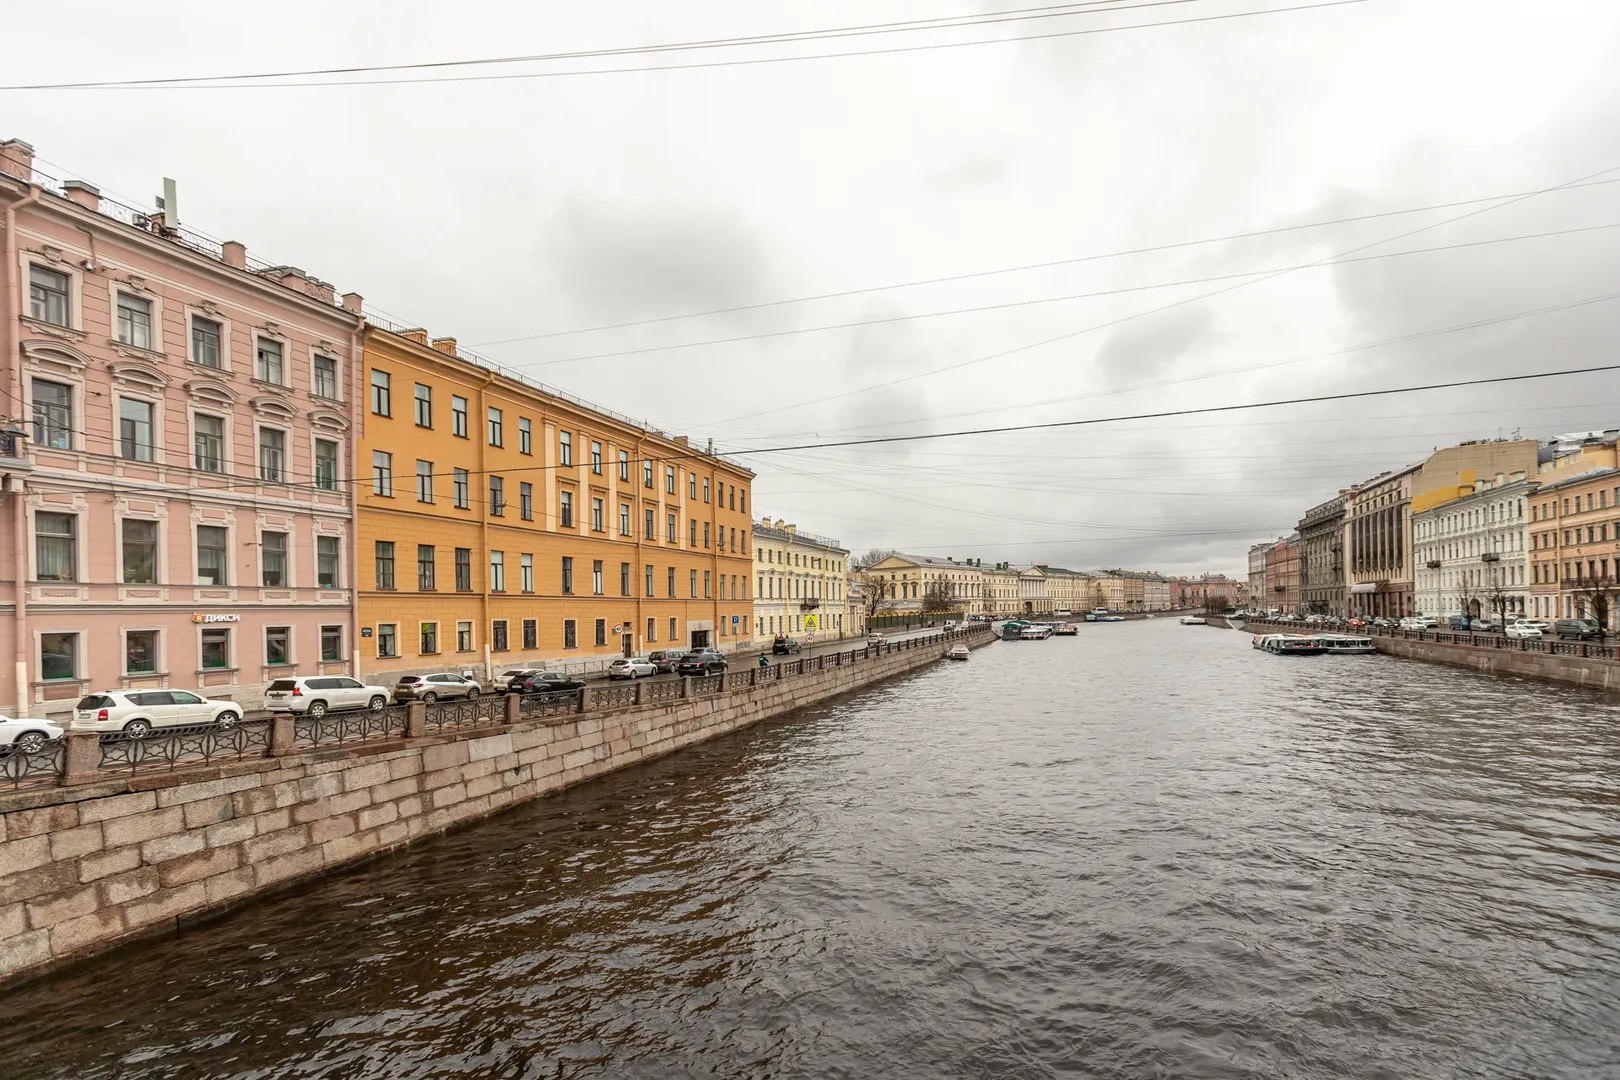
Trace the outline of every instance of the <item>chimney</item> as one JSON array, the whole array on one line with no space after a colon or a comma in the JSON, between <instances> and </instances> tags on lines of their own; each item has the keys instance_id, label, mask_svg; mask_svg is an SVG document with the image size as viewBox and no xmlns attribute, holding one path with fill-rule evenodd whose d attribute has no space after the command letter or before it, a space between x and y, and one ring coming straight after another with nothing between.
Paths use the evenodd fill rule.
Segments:
<instances>
[{"instance_id":1,"label":"chimney","mask_svg":"<svg viewBox=\"0 0 1620 1080\"><path fill-rule=\"evenodd\" d=\"M76 203L93 211L99 211L100 195L98 188L86 182L79 180L69 180L64 183L64 188L67 198Z\"/></svg>"},{"instance_id":2,"label":"chimney","mask_svg":"<svg viewBox=\"0 0 1620 1080\"><path fill-rule=\"evenodd\" d=\"M451 356L457 356L457 340L453 337L444 337L431 340L431 347L436 350Z\"/></svg>"},{"instance_id":3,"label":"chimney","mask_svg":"<svg viewBox=\"0 0 1620 1080\"><path fill-rule=\"evenodd\" d=\"M245 270L247 265L246 260L247 250L244 244L236 241L225 241L222 245L222 259L225 264L234 268Z\"/></svg>"},{"instance_id":4,"label":"chimney","mask_svg":"<svg viewBox=\"0 0 1620 1080\"><path fill-rule=\"evenodd\" d=\"M33 160L33 149L30 144L17 138L0 142L0 171L31 183Z\"/></svg>"},{"instance_id":5,"label":"chimney","mask_svg":"<svg viewBox=\"0 0 1620 1080\"><path fill-rule=\"evenodd\" d=\"M304 290L307 295L329 305L334 303L334 290L330 284L311 278L305 283Z\"/></svg>"},{"instance_id":6,"label":"chimney","mask_svg":"<svg viewBox=\"0 0 1620 1080\"><path fill-rule=\"evenodd\" d=\"M420 328L412 328L399 331L400 335L419 344L426 346L428 343L428 336L425 330Z\"/></svg>"},{"instance_id":7,"label":"chimney","mask_svg":"<svg viewBox=\"0 0 1620 1080\"><path fill-rule=\"evenodd\" d=\"M689 437L682 435L680 436L675 436L672 441L682 446L689 446Z\"/></svg>"},{"instance_id":8,"label":"chimney","mask_svg":"<svg viewBox=\"0 0 1620 1080\"><path fill-rule=\"evenodd\" d=\"M363 310L363 298L361 294L350 292L342 295L342 307L346 310L356 314L361 314Z\"/></svg>"}]
</instances>

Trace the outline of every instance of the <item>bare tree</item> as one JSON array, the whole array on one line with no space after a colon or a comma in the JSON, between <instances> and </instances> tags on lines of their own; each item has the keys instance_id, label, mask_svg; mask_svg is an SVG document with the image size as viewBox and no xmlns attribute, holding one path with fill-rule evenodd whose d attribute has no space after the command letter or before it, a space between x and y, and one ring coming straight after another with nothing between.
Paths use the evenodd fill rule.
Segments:
<instances>
[{"instance_id":1,"label":"bare tree","mask_svg":"<svg viewBox=\"0 0 1620 1080\"><path fill-rule=\"evenodd\" d=\"M1512 594L1507 591L1499 581L1494 581L1489 590L1486 597L1488 610L1494 611L1498 621L1504 628L1507 624L1509 611L1512 607L1514 598Z\"/></svg>"},{"instance_id":2,"label":"bare tree","mask_svg":"<svg viewBox=\"0 0 1620 1080\"><path fill-rule=\"evenodd\" d=\"M863 572L872 566L896 554L893 549L873 549L852 559L849 564L851 570L857 572Z\"/></svg>"},{"instance_id":3,"label":"bare tree","mask_svg":"<svg viewBox=\"0 0 1620 1080\"><path fill-rule=\"evenodd\" d=\"M956 596L954 583L936 579L927 586L923 599L922 610L924 614L954 612L961 606Z\"/></svg>"},{"instance_id":4,"label":"bare tree","mask_svg":"<svg viewBox=\"0 0 1620 1080\"><path fill-rule=\"evenodd\" d=\"M1481 598L1482 594L1479 588L1467 580L1466 571L1464 578L1455 588L1463 616L1470 619L1479 617L1481 613Z\"/></svg>"},{"instance_id":5,"label":"bare tree","mask_svg":"<svg viewBox=\"0 0 1620 1080\"><path fill-rule=\"evenodd\" d=\"M1207 614L1221 615L1230 610L1232 606L1230 600L1222 594L1216 594L1207 597L1204 603L1204 609Z\"/></svg>"},{"instance_id":6,"label":"bare tree","mask_svg":"<svg viewBox=\"0 0 1620 1080\"><path fill-rule=\"evenodd\" d=\"M1613 577L1590 577L1576 580L1571 590L1576 598L1577 614L1589 618L1597 624L1600 637L1606 636L1615 594L1620 590L1620 585Z\"/></svg>"}]
</instances>

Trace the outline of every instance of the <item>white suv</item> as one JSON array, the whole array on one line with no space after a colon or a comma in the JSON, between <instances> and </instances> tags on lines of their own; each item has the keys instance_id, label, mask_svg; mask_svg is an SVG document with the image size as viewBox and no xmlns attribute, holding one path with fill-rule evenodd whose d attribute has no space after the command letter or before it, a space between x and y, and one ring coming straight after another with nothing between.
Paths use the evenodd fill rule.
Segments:
<instances>
[{"instance_id":1,"label":"white suv","mask_svg":"<svg viewBox=\"0 0 1620 1080\"><path fill-rule=\"evenodd\" d=\"M266 709L273 712L303 713L313 717L323 716L329 711L360 709L381 709L389 703L390 693L386 687L365 684L353 678L339 676L279 678L268 686L264 695Z\"/></svg>"},{"instance_id":2,"label":"white suv","mask_svg":"<svg viewBox=\"0 0 1620 1080\"><path fill-rule=\"evenodd\" d=\"M193 692L181 690L148 690L134 691L117 690L93 693L78 701L74 713L72 729L105 732L122 732L133 738L145 738L156 728L211 724L226 727L233 726L242 719L242 708L235 702L206 699Z\"/></svg>"}]
</instances>

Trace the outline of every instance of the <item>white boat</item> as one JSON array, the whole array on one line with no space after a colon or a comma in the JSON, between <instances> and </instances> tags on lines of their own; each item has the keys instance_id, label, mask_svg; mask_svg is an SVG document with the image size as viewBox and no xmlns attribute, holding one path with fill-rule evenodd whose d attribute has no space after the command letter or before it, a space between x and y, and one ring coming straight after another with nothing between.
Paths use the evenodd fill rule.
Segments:
<instances>
[{"instance_id":1,"label":"white boat","mask_svg":"<svg viewBox=\"0 0 1620 1080\"><path fill-rule=\"evenodd\" d=\"M1054 634L1057 636L1074 636L1078 634L1078 625L1066 622L1059 625L1054 628Z\"/></svg>"},{"instance_id":2,"label":"white boat","mask_svg":"<svg viewBox=\"0 0 1620 1080\"><path fill-rule=\"evenodd\" d=\"M948 659L958 661L965 661L969 659L970 651L967 645L959 643L953 646L948 650L946 655Z\"/></svg>"},{"instance_id":3,"label":"white boat","mask_svg":"<svg viewBox=\"0 0 1620 1080\"><path fill-rule=\"evenodd\" d=\"M1334 634L1320 634L1315 637L1324 647L1323 651L1330 654L1344 654L1348 655L1373 654L1377 652L1371 638L1352 635Z\"/></svg>"},{"instance_id":4,"label":"white boat","mask_svg":"<svg viewBox=\"0 0 1620 1080\"><path fill-rule=\"evenodd\" d=\"M1205 618L1194 616L1184 616L1179 619L1180 625L1208 625Z\"/></svg>"},{"instance_id":5,"label":"white boat","mask_svg":"<svg viewBox=\"0 0 1620 1080\"><path fill-rule=\"evenodd\" d=\"M1295 655L1304 656L1319 655L1327 650L1316 636L1281 634L1256 634L1252 640L1252 647L1278 655Z\"/></svg>"},{"instance_id":6,"label":"white boat","mask_svg":"<svg viewBox=\"0 0 1620 1080\"><path fill-rule=\"evenodd\" d=\"M1109 623L1122 622L1126 621L1125 616L1115 615L1098 616L1096 621Z\"/></svg>"},{"instance_id":7,"label":"white boat","mask_svg":"<svg viewBox=\"0 0 1620 1080\"><path fill-rule=\"evenodd\" d=\"M1052 627L1045 625L1031 625L1023 628L1019 635L1021 640L1043 640L1052 636L1053 632Z\"/></svg>"}]
</instances>

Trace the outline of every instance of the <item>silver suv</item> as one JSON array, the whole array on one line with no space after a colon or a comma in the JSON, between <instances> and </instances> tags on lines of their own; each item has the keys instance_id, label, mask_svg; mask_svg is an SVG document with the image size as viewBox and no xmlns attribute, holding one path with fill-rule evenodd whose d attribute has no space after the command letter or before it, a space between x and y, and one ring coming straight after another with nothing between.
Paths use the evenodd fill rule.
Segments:
<instances>
[{"instance_id":1,"label":"silver suv","mask_svg":"<svg viewBox=\"0 0 1620 1080\"><path fill-rule=\"evenodd\" d=\"M331 711L358 709L379 710L388 704L390 693L386 687L366 684L353 678L339 676L281 678L274 681L265 690L265 709L274 712L283 712L320 717Z\"/></svg>"},{"instance_id":2,"label":"silver suv","mask_svg":"<svg viewBox=\"0 0 1620 1080\"><path fill-rule=\"evenodd\" d=\"M151 690L135 691L115 690L89 694L76 704L72 725L73 729L106 732L122 732L134 739L146 738L156 728L211 724L230 728L242 719L242 709L236 702L206 699L193 692L181 690Z\"/></svg>"},{"instance_id":3,"label":"silver suv","mask_svg":"<svg viewBox=\"0 0 1620 1080\"><path fill-rule=\"evenodd\" d=\"M420 676L402 676L394 690L395 699L401 702L416 700L431 703L437 700L461 697L469 699L479 697L483 690L477 682L454 673L434 673Z\"/></svg>"}]
</instances>

